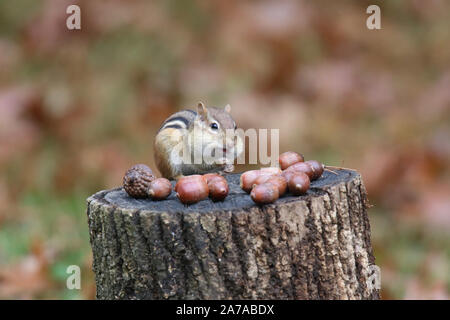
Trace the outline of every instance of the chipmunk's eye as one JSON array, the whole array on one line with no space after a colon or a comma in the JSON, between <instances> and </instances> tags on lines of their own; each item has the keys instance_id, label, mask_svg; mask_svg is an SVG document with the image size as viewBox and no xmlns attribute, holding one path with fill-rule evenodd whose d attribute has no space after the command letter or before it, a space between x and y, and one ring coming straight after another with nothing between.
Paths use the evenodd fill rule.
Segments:
<instances>
[{"instance_id":1,"label":"chipmunk's eye","mask_svg":"<svg viewBox=\"0 0 450 320\"><path fill-rule=\"evenodd\" d=\"M213 122L210 126L213 130L217 130L218 128L218 124L215 122Z\"/></svg>"}]
</instances>

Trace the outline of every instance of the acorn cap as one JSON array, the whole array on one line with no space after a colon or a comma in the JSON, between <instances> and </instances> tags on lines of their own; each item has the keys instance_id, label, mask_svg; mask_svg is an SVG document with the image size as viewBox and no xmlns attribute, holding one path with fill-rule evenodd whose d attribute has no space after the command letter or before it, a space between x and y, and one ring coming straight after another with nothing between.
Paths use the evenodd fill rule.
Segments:
<instances>
[{"instance_id":1,"label":"acorn cap","mask_svg":"<svg viewBox=\"0 0 450 320\"><path fill-rule=\"evenodd\" d=\"M129 195L134 198L148 198L148 189L151 182L156 178L153 174L151 169L147 166L143 164L138 164L128 169L124 176L123 181L123 187L128 194Z\"/></svg>"}]
</instances>

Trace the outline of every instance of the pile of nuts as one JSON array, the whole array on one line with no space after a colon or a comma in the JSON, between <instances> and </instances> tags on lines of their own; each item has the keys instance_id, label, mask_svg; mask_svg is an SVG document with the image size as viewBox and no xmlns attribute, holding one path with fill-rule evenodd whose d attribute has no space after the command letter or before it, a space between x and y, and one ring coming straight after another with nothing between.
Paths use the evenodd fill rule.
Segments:
<instances>
[{"instance_id":1,"label":"pile of nuts","mask_svg":"<svg viewBox=\"0 0 450 320\"><path fill-rule=\"evenodd\" d=\"M228 194L229 190L228 184L225 178L219 174L211 173L210 174L185 176L179 179L176 184L175 189L178 198L182 203L187 204L195 203L209 197L214 201L223 201Z\"/></svg>"},{"instance_id":2,"label":"pile of nuts","mask_svg":"<svg viewBox=\"0 0 450 320\"><path fill-rule=\"evenodd\" d=\"M183 177L178 180L175 186L175 191L178 198L183 204L192 204L202 200L209 196L213 201L223 201L228 194L229 190L228 184L225 178L219 174L212 173L203 175L192 175ZM169 180L165 178L156 178L153 174L152 170L147 166L143 164L138 164L127 170L123 179L123 187L127 194L134 198L150 198L154 200L164 200L172 193L172 186Z\"/></svg>"},{"instance_id":3,"label":"pile of nuts","mask_svg":"<svg viewBox=\"0 0 450 320\"><path fill-rule=\"evenodd\" d=\"M310 186L310 182L321 177L324 170L324 165L316 160L305 161L303 156L295 152L290 151L279 155L279 167L271 167L248 171L243 173L240 178L240 186L245 192L249 193L253 201L258 204L272 203L287 192L297 196L305 194ZM209 196L213 201L224 201L229 191L228 183L224 177L216 173L180 177L175 186L176 197L184 204L192 204L205 199ZM164 200L172 193L172 186L169 180L165 178L156 178L150 168L142 163L129 168L123 179L123 186L126 192L133 198L150 198L154 200Z\"/></svg>"},{"instance_id":4,"label":"pile of nuts","mask_svg":"<svg viewBox=\"0 0 450 320\"><path fill-rule=\"evenodd\" d=\"M316 180L322 176L324 169L324 165L316 160L305 161L303 156L295 152L290 151L284 153L279 156L279 162L280 168L275 167L263 168L259 170L253 170L245 172L241 175L240 181L240 185L243 190L250 194L253 201L258 204L265 204L274 202L288 191L294 195L301 195L306 193L310 186L310 181Z\"/></svg>"}]
</instances>

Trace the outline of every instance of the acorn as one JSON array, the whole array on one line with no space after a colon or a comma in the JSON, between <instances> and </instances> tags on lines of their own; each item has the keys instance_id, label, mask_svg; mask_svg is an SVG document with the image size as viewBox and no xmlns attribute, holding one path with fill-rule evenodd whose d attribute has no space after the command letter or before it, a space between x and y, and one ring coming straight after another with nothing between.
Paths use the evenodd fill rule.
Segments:
<instances>
[{"instance_id":1,"label":"acorn","mask_svg":"<svg viewBox=\"0 0 450 320\"><path fill-rule=\"evenodd\" d=\"M274 175L266 173L267 174L260 174L255 180L252 187L256 186L254 185L259 185L264 183L268 180L274 176Z\"/></svg>"},{"instance_id":2,"label":"acorn","mask_svg":"<svg viewBox=\"0 0 450 320\"><path fill-rule=\"evenodd\" d=\"M308 176L312 181L313 175L314 177L314 172L312 168L309 164L303 162L300 162L296 163L287 168L286 170L291 171L297 171L302 172L308 175Z\"/></svg>"},{"instance_id":3,"label":"acorn","mask_svg":"<svg viewBox=\"0 0 450 320\"><path fill-rule=\"evenodd\" d=\"M176 182L175 187L174 189L176 193L177 191L177 189L180 184L178 183L183 182L183 183L190 180L192 180L203 179L205 182L206 184L206 179L201 175L189 175L187 176L183 176L177 180L177 184Z\"/></svg>"},{"instance_id":4,"label":"acorn","mask_svg":"<svg viewBox=\"0 0 450 320\"><path fill-rule=\"evenodd\" d=\"M206 183L210 183L208 182L213 179L218 177L222 177L222 178L224 177L216 173L207 173L209 174L204 174L203 177L205 179Z\"/></svg>"},{"instance_id":5,"label":"acorn","mask_svg":"<svg viewBox=\"0 0 450 320\"><path fill-rule=\"evenodd\" d=\"M280 168L276 167L263 167L265 168L260 168L260 172L263 174L270 174L272 175L281 174L282 170Z\"/></svg>"},{"instance_id":6,"label":"acorn","mask_svg":"<svg viewBox=\"0 0 450 320\"><path fill-rule=\"evenodd\" d=\"M229 189L228 184L225 178L219 175L215 176L216 177L211 176L207 179L208 183L209 193L209 197L214 201L223 201L226 197L228 195Z\"/></svg>"},{"instance_id":7,"label":"acorn","mask_svg":"<svg viewBox=\"0 0 450 320\"><path fill-rule=\"evenodd\" d=\"M306 193L309 188L310 184L310 180L307 174L299 171L294 174L290 179L288 183L289 190L292 194L297 195L301 195Z\"/></svg>"},{"instance_id":8,"label":"acorn","mask_svg":"<svg viewBox=\"0 0 450 320\"><path fill-rule=\"evenodd\" d=\"M292 151L282 153L279 157L279 161L280 167L283 171L284 170L296 163L304 161L304 157L301 155L297 153Z\"/></svg>"},{"instance_id":9,"label":"acorn","mask_svg":"<svg viewBox=\"0 0 450 320\"><path fill-rule=\"evenodd\" d=\"M313 175L312 180L315 180L321 177L324 171L324 165L318 161L316 160L309 160L304 162L309 165L312 169L313 171Z\"/></svg>"},{"instance_id":10,"label":"acorn","mask_svg":"<svg viewBox=\"0 0 450 320\"><path fill-rule=\"evenodd\" d=\"M176 194L178 198L182 203L187 204L192 204L197 202L203 200L208 197L209 189L205 179L200 175L193 175L180 178L176 184L175 188Z\"/></svg>"},{"instance_id":11,"label":"acorn","mask_svg":"<svg viewBox=\"0 0 450 320\"><path fill-rule=\"evenodd\" d=\"M269 183L265 183L258 185L254 186L252 190L250 195L253 201L258 204L264 204L271 203L275 201L279 198L279 193L278 188L275 184Z\"/></svg>"},{"instance_id":12,"label":"acorn","mask_svg":"<svg viewBox=\"0 0 450 320\"><path fill-rule=\"evenodd\" d=\"M286 179L283 176L279 175L274 175L276 176L272 176L265 182L268 183L273 184L277 186L279 193L279 195L280 197L286 193L288 184Z\"/></svg>"},{"instance_id":13,"label":"acorn","mask_svg":"<svg viewBox=\"0 0 450 320\"><path fill-rule=\"evenodd\" d=\"M123 187L127 194L134 198L148 198L148 191L150 184L155 178L151 169L147 166L143 164L137 164L127 170L123 178Z\"/></svg>"},{"instance_id":14,"label":"acorn","mask_svg":"<svg viewBox=\"0 0 450 320\"><path fill-rule=\"evenodd\" d=\"M155 200L162 200L167 198L170 194L172 190L172 186L169 180L165 178L157 178L151 182L148 191L148 193L151 198Z\"/></svg>"},{"instance_id":15,"label":"acorn","mask_svg":"<svg viewBox=\"0 0 450 320\"><path fill-rule=\"evenodd\" d=\"M281 176L285 178L288 183L290 179L296 172L297 171L292 170L284 170L281 174Z\"/></svg>"},{"instance_id":16,"label":"acorn","mask_svg":"<svg viewBox=\"0 0 450 320\"><path fill-rule=\"evenodd\" d=\"M251 190L256 179L261 175L261 171L259 170L251 170L243 173L242 174L240 178L240 186L245 192L250 193Z\"/></svg>"}]
</instances>

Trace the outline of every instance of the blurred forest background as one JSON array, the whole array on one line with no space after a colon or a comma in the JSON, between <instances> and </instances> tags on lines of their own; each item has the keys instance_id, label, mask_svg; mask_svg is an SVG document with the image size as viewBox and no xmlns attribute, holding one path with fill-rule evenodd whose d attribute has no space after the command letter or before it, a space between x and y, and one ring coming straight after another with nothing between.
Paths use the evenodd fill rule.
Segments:
<instances>
[{"instance_id":1,"label":"blurred forest background","mask_svg":"<svg viewBox=\"0 0 450 320\"><path fill-rule=\"evenodd\" d=\"M377 265L381 267L383 299L449 299L450 292L450 0L367 1L242 1L230 0L208 1L133 1L1 0L0 7L0 298L93 299L95 291L86 215L86 198L99 190L119 186L125 169L136 163L145 163L154 168L152 143L155 132L168 115L182 108L194 107L199 99L210 105L232 104L235 119L241 128L280 128L281 151L295 150L327 164L354 168L361 172L369 193L373 241ZM66 290L66 266L75 264L82 268L82 290ZM66 27L66 7L71 4L80 4L82 31L69 31ZM381 30L368 30L366 9L371 3L381 6Z\"/></svg>"}]
</instances>

